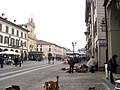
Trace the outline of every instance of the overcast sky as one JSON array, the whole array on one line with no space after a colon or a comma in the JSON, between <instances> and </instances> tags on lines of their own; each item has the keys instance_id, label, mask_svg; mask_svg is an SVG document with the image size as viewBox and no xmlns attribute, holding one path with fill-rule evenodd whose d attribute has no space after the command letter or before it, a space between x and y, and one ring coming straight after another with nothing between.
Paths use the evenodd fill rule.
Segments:
<instances>
[{"instance_id":1,"label":"overcast sky","mask_svg":"<svg viewBox=\"0 0 120 90\"><path fill-rule=\"evenodd\" d=\"M20 24L24 23L23 24L27 23L29 18L33 18L36 28L35 30L36 30L37 39L42 40L56 44L60 46L68 48L72 50L72 42L77 42L76 47L75 45L75 50L82 48L84 48L86 44L86 38L84 34L85 30L86 32L85 19L85 0L1 0L0 10L0 14L5 13L5 16L11 21L17 20L17 23Z\"/></svg>"}]
</instances>

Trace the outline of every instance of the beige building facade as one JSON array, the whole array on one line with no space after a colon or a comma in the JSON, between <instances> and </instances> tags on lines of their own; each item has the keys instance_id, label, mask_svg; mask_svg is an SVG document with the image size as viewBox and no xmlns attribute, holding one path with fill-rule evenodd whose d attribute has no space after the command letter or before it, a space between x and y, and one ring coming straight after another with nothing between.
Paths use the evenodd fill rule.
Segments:
<instances>
[{"instance_id":1,"label":"beige building facade","mask_svg":"<svg viewBox=\"0 0 120 90\"><path fill-rule=\"evenodd\" d=\"M105 16L104 15L104 9L103 4L104 0L86 0L86 4L85 19L87 29L85 33L87 42L86 48L87 50L87 55L91 57L92 56L94 56L98 63L98 69L100 70L104 69L104 63L106 63L106 34L105 30L102 30L101 28L101 24L102 20Z\"/></svg>"},{"instance_id":2,"label":"beige building facade","mask_svg":"<svg viewBox=\"0 0 120 90\"><path fill-rule=\"evenodd\" d=\"M66 53L66 49L57 45L46 41L40 40L38 40L37 43L37 51L43 52L43 58L46 59L48 58L48 53L49 53L53 54L51 55L55 57L60 57L61 59L65 57Z\"/></svg>"}]
</instances>

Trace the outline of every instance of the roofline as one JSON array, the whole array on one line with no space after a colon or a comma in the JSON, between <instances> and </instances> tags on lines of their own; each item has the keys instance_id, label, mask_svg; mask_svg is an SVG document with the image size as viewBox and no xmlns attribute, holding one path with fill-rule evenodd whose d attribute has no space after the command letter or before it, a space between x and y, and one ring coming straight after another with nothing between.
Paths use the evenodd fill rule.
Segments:
<instances>
[{"instance_id":1,"label":"roofline","mask_svg":"<svg viewBox=\"0 0 120 90\"><path fill-rule=\"evenodd\" d=\"M37 40L39 43L39 41L43 41L48 43L50 44L40 44L36 43L39 45L53 45L57 46L61 48L64 48L56 44L52 43L42 40Z\"/></svg>"},{"instance_id":2,"label":"roofline","mask_svg":"<svg viewBox=\"0 0 120 90\"><path fill-rule=\"evenodd\" d=\"M28 32L30 31L26 29L21 27L21 26L15 24L7 20L7 18L3 19L5 18L0 17L0 20L7 23L16 27L24 30Z\"/></svg>"}]
</instances>

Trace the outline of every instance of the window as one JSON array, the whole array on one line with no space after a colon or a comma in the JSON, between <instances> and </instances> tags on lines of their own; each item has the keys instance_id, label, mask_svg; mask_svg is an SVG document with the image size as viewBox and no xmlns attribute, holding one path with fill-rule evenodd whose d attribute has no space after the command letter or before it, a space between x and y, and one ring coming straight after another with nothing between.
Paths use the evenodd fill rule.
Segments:
<instances>
[{"instance_id":1,"label":"window","mask_svg":"<svg viewBox=\"0 0 120 90\"><path fill-rule=\"evenodd\" d=\"M3 43L3 37L4 36L0 35L0 43Z\"/></svg>"},{"instance_id":2,"label":"window","mask_svg":"<svg viewBox=\"0 0 120 90\"><path fill-rule=\"evenodd\" d=\"M10 32L9 31L9 27L7 25L6 27L6 33Z\"/></svg>"},{"instance_id":3,"label":"window","mask_svg":"<svg viewBox=\"0 0 120 90\"><path fill-rule=\"evenodd\" d=\"M12 28L12 33L14 36L14 28Z\"/></svg>"},{"instance_id":4,"label":"window","mask_svg":"<svg viewBox=\"0 0 120 90\"><path fill-rule=\"evenodd\" d=\"M6 35L4 38L4 44L9 44L9 39Z\"/></svg>"},{"instance_id":5,"label":"window","mask_svg":"<svg viewBox=\"0 0 120 90\"><path fill-rule=\"evenodd\" d=\"M23 38L23 32L21 32L21 38Z\"/></svg>"},{"instance_id":6,"label":"window","mask_svg":"<svg viewBox=\"0 0 120 90\"><path fill-rule=\"evenodd\" d=\"M40 48L41 53L42 52L42 48Z\"/></svg>"},{"instance_id":7,"label":"window","mask_svg":"<svg viewBox=\"0 0 120 90\"><path fill-rule=\"evenodd\" d=\"M49 52L51 52L51 48L49 48Z\"/></svg>"},{"instance_id":8,"label":"window","mask_svg":"<svg viewBox=\"0 0 120 90\"><path fill-rule=\"evenodd\" d=\"M2 31L2 24L0 22L0 31Z\"/></svg>"},{"instance_id":9,"label":"window","mask_svg":"<svg viewBox=\"0 0 120 90\"><path fill-rule=\"evenodd\" d=\"M19 36L19 31L17 29L17 34L15 35Z\"/></svg>"},{"instance_id":10,"label":"window","mask_svg":"<svg viewBox=\"0 0 120 90\"><path fill-rule=\"evenodd\" d=\"M23 43L24 47L26 47L26 42Z\"/></svg>"},{"instance_id":11,"label":"window","mask_svg":"<svg viewBox=\"0 0 120 90\"><path fill-rule=\"evenodd\" d=\"M13 38L11 38L11 45L13 46L15 43L15 39Z\"/></svg>"},{"instance_id":12,"label":"window","mask_svg":"<svg viewBox=\"0 0 120 90\"><path fill-rule=\"evenodd\" d=\"M20 45L22 46L23 43L22 40Z\"/></svg>"},{"instance_id":13,"label":"window","mask_svg":"<svg viewBox=\"0 0 120 90\"><path fill-rule=\"evenodd\" d=\"M19 46L19 41L20 40L16 39L16 46Z\"/></svg>"},{"instance_id":14,"label":"window","mask_svg":"<svg viewBox=\"0 0 120 90\"><path fill-rule=\"evenodd\" d=\"M25 34L25 40L26 38L26 32Z\"/></svg>"},{"instance_id":15,"label":"window","mask_svg":"<svg viewBox=\"0 0 120 90\"><path fill-rule=\"evenodd\" d=\"M42 45L39 46L42 47Z\"/></svg>"},{"instance_id":16,"label":"window","mask_svg":"<svg viewBox=\"0 0 120 90\"><path fill-rule=\"evenodd\" d=\"M37 50L38 52L38 47Z\"/></svg>"}]
</instances>

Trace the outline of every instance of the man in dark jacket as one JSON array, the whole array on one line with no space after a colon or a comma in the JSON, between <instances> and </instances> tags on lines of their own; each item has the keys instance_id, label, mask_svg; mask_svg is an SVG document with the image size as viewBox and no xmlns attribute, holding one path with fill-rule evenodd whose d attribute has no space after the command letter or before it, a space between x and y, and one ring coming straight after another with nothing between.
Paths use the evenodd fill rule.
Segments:
<instances>
[{"instance_id":1,"label":"man in dark jacket","mask_svg":"<svg viewBox=\"0 0 120 90\"><path fill-rule=\"evenodd\" d=\"M70 66L70 71L68 72L73 73L74 73L74 69L75 61L71 56L70 59L68 63Z\"/></svg>"},{"instance_id":2,"label":"man in dark jacket","mask_svg":"<svg viewBox=\"0 0 120 90\"><path fill-rule=\"evenodd\" d=\"M117 69L118 65L116 61L116 58L119 56L115 54L111 57L113 58L110 58L109 62L108 60L108 65L107 70L110 71L110 79L112 84L116 83L115 82L113 77L113 73L115 73Z\"/></svg>"},{"instance_id":3,"label":"man in dark jacket","mask_svg":"<svg viewBox=\"0 0 120 90\"><path fill-rule=\"evenodd\" d=\"M0 62L1 68L3 68L4 60L2 55L0 55Z\"/></svg>"},{"instance_id":4,"label":"man in dark jacket","mask_svg":"<svg viewBox=\"0 0 120 90\"><path fill-rule=\"evenodd\" d=\"M49 65L52 58L52 54L50 53L48 53L48 61Z\"/></svg>"}]
</instances>

